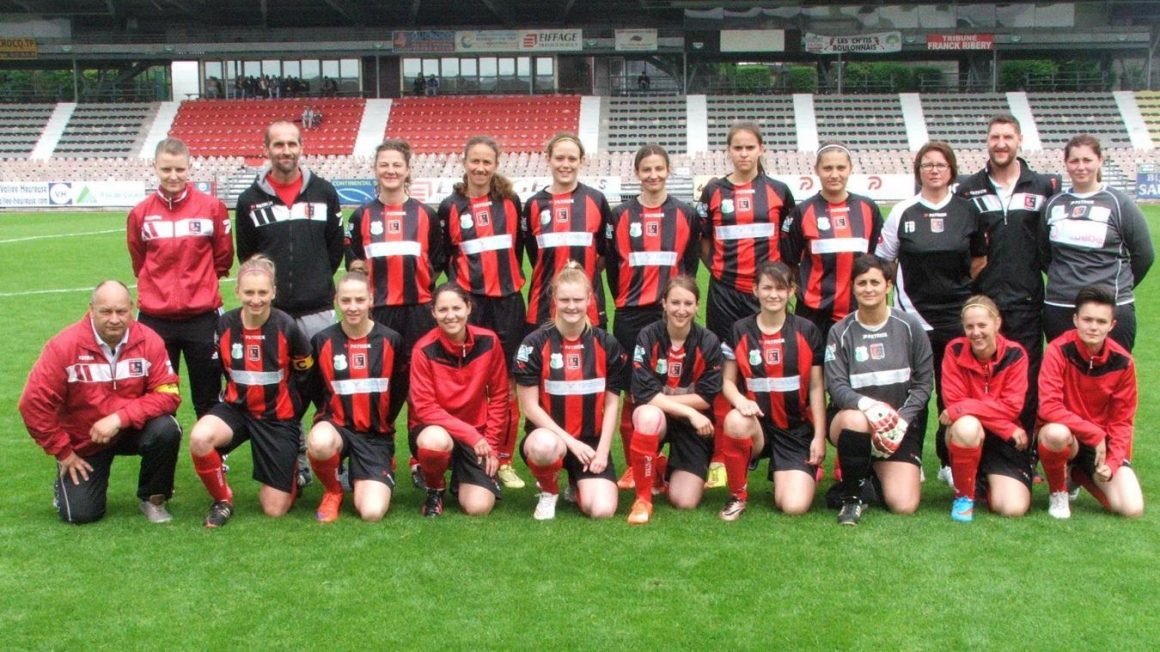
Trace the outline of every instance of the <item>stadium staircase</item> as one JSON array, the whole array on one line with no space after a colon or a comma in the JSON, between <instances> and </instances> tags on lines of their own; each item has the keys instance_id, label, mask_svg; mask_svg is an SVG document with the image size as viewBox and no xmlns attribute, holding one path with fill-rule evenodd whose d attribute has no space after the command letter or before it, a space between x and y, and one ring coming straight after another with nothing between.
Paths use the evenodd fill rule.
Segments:
<instances>
[{"instance_id":1,"label":"stadium staircase","mask_svg":"<svg viewBox=\"0 0 1160 652\"><path fill-rule=\"evenodd\" d=\"M180 102L161 102L158 107L147 127L148 131L137 154L138 158L152 160L157 144L167 137L171 129L180 107ZM192 154L196 156L202 154L193 150Z\"/></svg>"},{"instance_id":2,"label":"stadium staircase","mask_svg":"<svg viewBox=\"0 0 1160 652\"><path fill-rule=\"evenodd\" d=\"M380 144L391 114L392 100L388 99L372 99L367 101L358 130L353 151L355 156L371 156L375 148Z\"/></svg>"},{"instance_id":3,"label":"stadium staircase","mask_svg":"<svg viewBox=\"0 0 1160 652\"><path fill-rule=\"evenodd\" d=\"M1129 91L1115 91L1112 95L1119 111L1120 116L1128 132L1132 148L1146 151L1154 149L1154 143L1137 101L1135 94Z\"/></svg>"},{"instance_id":4,"label":"stadium staircase","mask_svg":"<svg viewBox=\"0 0 1160 652\"><path fill-rule=\"evenodd\" d=\"M59 103L52 109L46 121L40 123L40 133L28 157L39 160L48 160L60 139L69 120L77 105L73 103Z\"/></svg>"}]
</instances>

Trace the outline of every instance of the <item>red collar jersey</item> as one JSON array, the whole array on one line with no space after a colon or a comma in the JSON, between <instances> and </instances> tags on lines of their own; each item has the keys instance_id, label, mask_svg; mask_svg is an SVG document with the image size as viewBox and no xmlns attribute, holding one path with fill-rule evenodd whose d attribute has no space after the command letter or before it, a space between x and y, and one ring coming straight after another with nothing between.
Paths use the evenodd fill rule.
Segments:
<instances>
[{"instance_id":1,"label":"red collar jersey","mask_svg":"<svg viewBox=\"0 0 1160 652\"><path fill-rule=\"evenodd\" d=\"M365 260L372 289L372 298L375 307L426 304L431 301L435 278L444 265L441 228L437 216L429 207L410 197L404 204L387 206L377 199L364 204L350 217L348 242L348 260Z\"/></svg>"},{"instance_id":2,"label":"red collar jersey","mask_svg":"<svg viewBox=\"0 0 1160 652\"><path fill-rule=\"evenodd\" d=\"M310 344L288 314L273 308L265 324L256 330L243 327L240 308L229 311L219 318L216 335L218 353L226 378L222 401L233 406L257 419L290 421L300 418L303 411L303 403L294 377L296 372L308 372L314 364Z\"/></svg>"},{"instance_id":3,"label":"red collar jersey","mask_svg":"<svg viewBox=\"0 0 1160 652\"><path fill-rule=\"evenodd\" d=\"M417 432L418 425L437 425L443 427L456 440L473 447L481 438L485 438L493 449L497 449L507 434L510 404L506 362L499 337L491 330L469 324L464 344L453 344L437 326L419 339L414 348L411 360L408 420L411 432Z\"/></svg>"},{"instance_id":4,"label":"red collar jersey","mask_svg":"<svg viewBox=\"0 0 1160 652\"><path fill-rule=\"evenodd\" d=\"M781 226L795 203L791 190L783 183L761 174L747 184L735 185L726 178L713 179L704 187L698 208L702 234L711 244L709 265L712 276L716 281L745 294L752 294L756 269L761 262L780 259L778 240Z\"/></svg>"},{"instance_id":5,"label":"red collar jersey","mask_svg":"<svg viewBox=\"0 0 1160 652\"><path fill-rule=\"evenodd\" d=\"M540 405L557 424L574 437L593 445L599 440L604 412L604 398L606 393L617 395L622 391L626 357L616 339L602 329L589 327L577 340L566 340L553 324L548 324L527 335L517 352L514 378L518 385L539 387Z\"/></svg>"},{"instance_id":6,"label":"red collar jersey","mask_svg":"<svg viewBox=\"0 0 1160 652\"><path fill-rule=\"evenodd\" d=\"M1038 381L1039 393L1038 419L1042 423L1059 423L1069 428L1078 441L1093 447L1106 440L1106 462L1114 474L1125 460L1130 448L1138 399L1134 361L1126 349L1108 337L1101 353L1092 356L1077 338L1077 331L1071 330L1052 341L1045 352Z\"/></svg>"},{"instance_id":7,"label":"red collar jersey","mask_svg":"<svg viewBox=\"0 0 1160 652\"><path fill-rule=\"evenodd\" d=\"M45 452L63 461L74 452L83 457L94 455L116 445L117 437L107 444L94 444L90 434L91 426L105 416L116 413L125 428L141 428L151 419L176 412L181 400L177 377L170 363L164 342L154 331L137 322L130 323L127 340L119 349L115 363L110 363L96 340L90 316L86 315L78 322L66 328L48 342L29 375L19 401L19 410L28 431Z\"/></svg>"},{"instance_id":8,"label":"red collar jersey","mask_svg":"<svg viewBox=\"0 0 1160 652\"><path fill-rule=\"evenodd\" d=\"M670 195L661 206L653 208L644 207L636 197L616 207L612 212L605 231L607 259L606 271L616 308L651 306L659 304L668 279L680 274L686 274L695 278L698 261L699 236L694 209Z\"/></svg>"},{"instance_id":9,"label":"red collar jersey","mask_svg":"<svg viewBox=\"0 0 1160 652\"><path fill-rule=\"evenodd\" d=\"M438 212L439 220L444 226L444 248L449 258L447 268L448 276L466 291L476 295L500 298L519 292L525 281L522 268L522 240L519 226L520 204L518 197L493 199L489 196L470 198L456 191L441 203Z\"/></svg>"},{"instance_id":10,"label":"red collar jersey","mask_svg":"<svg viewBox=\"0 0 1160 652\"><path fill-rule=\"evenodd\" d=\"M779 247L781 259L789 265L799 267L797 303L830 316L832 322L839 321L855 308L852 280L853 261L860 255L873 251L881 235L883 219L877 205L869 198L851 194L842 203L830 203L819 193L797 205L783 223Z\"/></svg>"},{"instance_id":11,"label":"red collar jersey","mask_svg":"<svg viewBox=\"0 0 1160 652\"><path fill-rule=\"evenodd\" d=\"M712 332L694 323L681 348L674 347L666 323L662 320L645 327L639 334L633 353L631 387L633 399L639 405L646 404L659 394L672 395L696 394L711 406L714 399L721 391L723 358L720 340ZM705 416L712 415L710 409Z\"/></svg>"},{"instance_id":12,"label":"red collar jersey","mask_svg":"<svg viewBox=\"0 0 1160 652\"><path fill-rule=\"evenodd\" d=\"M341 324L336 323L315 335L311 344L316 362L316 374L323 403L315 418L316 422L323 419L358 432L375 436L394 437L396 413L390 411L390 388L392 380L400 370L400 358L398 352L402 339L397 332L377 322L365 338L351 338L343 330Z\"/></svg>"},{"instance_id":13,"label":"red collar jersey","mask_svg":"<svg viewBox=\"0 0 1160 652\"><path fill-rule=\"evenodd\" d=\"M946 409L953 421L968 415L976 417L987 431L1007 440L1020 427L1019 416L1023 408L1028 382L1028 357L1022 346L998 333L996 353L991 360L979 361L972 352L969 339L963 335L949 342L942 363L942 394Z\"/></svg>"},{"instance_id":14,"label":"red collar jersey","mask_svg":"<svg viewBox=\"0 0 1160 652\"><path fill-rule=\"evenodd\" d=\"M527 324L543 324L553 316L549 292L551 279L572 259L581 265L592 282L596 299L589 307L589 319L594 325L600 322L599 316L604 313L604 292L598 273L598 261L605 253L605 241L602 230L610 214L610 209L603 193L581 183L572 193L553 195L546 189L537 192L524 207L521 225L524 246L532 267L528 299Z\"/></svg>"},{"instance_id":15,"label":"red collar jersey","mask_svg":"<svg viewBox=\"0 0 1160 652\"><path fill-rule=\"evenodd\" d=\"M222 306L218 279L228 276L234 253L230 219L223 202L199 191L191 185L175 198L169 199L159 190L136 205L129 213L127 223L127 242L134 274L138 280L138 306L145 314L166 319L182 319L216 310Z\"/></svg>"},{"instance_id":16,"label":"red collar jersey","mask_svg":"<svg viewBox=\"0 0 1160 652\"><path fill-rule=\"evenodd\" d=\"M823 344L820 333L811 322L788 313L784 323L778 332L768 336L759 329L756 315L740 320L734 325L724 351L725 358L736 361L740 382L743 378L746 396L758 404L765 416L761 418L782 430L789 430L813 421L809 406L809 391L812 368L821 366L823 361Z\"/></svg>"}]
</instances>

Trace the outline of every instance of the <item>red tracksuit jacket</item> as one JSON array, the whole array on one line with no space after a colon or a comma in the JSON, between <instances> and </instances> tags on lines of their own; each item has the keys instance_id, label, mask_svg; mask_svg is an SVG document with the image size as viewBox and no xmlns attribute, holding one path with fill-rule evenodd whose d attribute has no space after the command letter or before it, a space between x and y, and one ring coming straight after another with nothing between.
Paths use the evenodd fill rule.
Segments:
<instances>
[{"instance_id":1,"label":"red tracksuit jacket","mask_svg":"<svg viewBox=\"0 0 1160 652\"><path fill-rule=\"evenodd\" d=\"M1039 375L1039 420L1044 423L1058 423L1068 427L1077 440L1089 446L1097 446L1100 441L1106 441L1106 463L1114 475L1126 458L1132 438L1137 404L1137 391L1134 362L1130 353L1108 337L1101 352L1092 356L1078 339L1077 331L1071 330L1052 341L1046 350Z\"/></svg>"},{"instance_id":2,"label":"red tracksuit jacket","mask_svg":"<svg viewBox=\"0 0 1160 652\"><path fill-rule=\"evenodd\" d=\"M411 429L420 424L442 426L455 439L472 447L483 437L494 449L506 433L509 409L507 366L499 338L495 333L485 328L469 325L465 343L459 346L450 342L437 327L420 338L413 349L411 363L408 420Z\"/></svg>"},{"instance_id":3,"label":"red tracksuit jacket","mask_svg":"<svg viewBox=\"0 0 1160 652\"><path fill-rule=\"evenodd\" d=\"M1015 430L1022 427L1019 423L1019 414L1023 408L1028 381L1028 357L1021 345L997 333L997 350L993 359L985 362L980 361L973 355L968 337L958 337L949 342L942 363L942 392L946 408L953 421L968 415L978 418L985 430L1006 440L1010 439Z\"/></svg>"},{"instance_id":4,"label":"red tracksuit jacket","mask_svg":"<svg viewBox=\"0 0 1160 652\"><path fill-rule=\"evenodd\" d=\"M117 442L99 445L92 442L89 432L95 422L112 413L117 413L125 429L142 427L150 419L175 412L180 404L177 375L173 372L164 343L156 333L140 323L131 322L127 340L114 366L110 364L96 339L90 317L86 314L80 321L62 331L48 342L30 373L19 403L19 410L29 433L46 452L61 461L74 452L83 457L95 455Z\"/></svg>"},{"instance_id":5,"label":"red tracksuit jacket","mask_svg":"<svg viewBox=\"0 0 1160 652\"><path fill-rule=\"evenodd\" d=\"M134 275L138 278L138 299L140 311L151 316L167 319L181 319L216 310L222 306L218 279L228 275L234 254L230 219L225 207L219 200L188 186L182 194L171 200L158 191L141 202L130 211L127 222L127 241Z\"/></svg>"}]
</instances>

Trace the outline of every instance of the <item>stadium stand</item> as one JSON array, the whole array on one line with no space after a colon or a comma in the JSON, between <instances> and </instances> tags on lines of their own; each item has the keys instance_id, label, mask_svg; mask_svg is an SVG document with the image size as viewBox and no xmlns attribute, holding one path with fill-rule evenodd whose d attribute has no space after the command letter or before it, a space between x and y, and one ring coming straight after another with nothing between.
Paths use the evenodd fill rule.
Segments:
<instances>
[{"instance_id":1,"label":"stadium stand","mask_svg":"<svg viewBox=\"0 0 1160 652\"><path fill-rule=\"evenodd\" d=\"M956 150L964 149L977 149L985 142L988 122L992 115L1002 112L1010 112L1010 107L1004 94L975 94L971 95L951 94L923 94L921 99L929 137L933 140L942 140L951 144Z\"/></svg>"},{"instance_id":2,"label":"stadium stand","mask_svg":"<svg viewBox=\"0 0 1160 652\"><path fill-rule=\"evenodd\" d=\"M614 97L605 99L606 115L601 124L601 142L609 152L633 152L643 143L659 144L672 154L687 152L687 131L686 126L687 104L685 96L653 96L648 98L632 97Z\"/></svg>"},{"instance_id":3,"label":"stadium stand","mask_svg":"<svg viewBox=\"0 0 1160 652\"><path fill-rule=\"evenodd\" d=\"M1089 133L1099 138L1105 148L1116 147L1131 147L1131 140L1115 101L1110 93L1055 93L1049 94L1029 93L1028 97L1039 131L1040 139L1044 148L1062 148L1071 137L1079 133Z\"/></svg>"},{"instance_id":4,"label":"stadium stand","mask_svg":"<svg viewBox=\"0 0 1160 652\"><path fill-rule=\"evenodd\" d=\"M503 150L513 152L540 150L553 135L561 131L577 132L580 107L580 96L563 95L528 97L496 96L425 98L404 98L394 102L385 135L389 138L403 138L411 144L413 151L420 153L452 152L460 150L467 139L473 135L486 134L495 138Z\"/></svg>"},{"instance_id":5,"label":"stadium stand","mask_svg":"<svg viewBox=\"0 0 1160 652\"><path fill-rule=\"evenodd\" d=\"M820 95L815 97L814 105L819 141L834 140L840 141L853 148L908 149L907 134L899 97L895 95L832 96Z\"/></svg>"},{"instance_id":6,"label":"stadium stand","mask_svg":"<svg viewBox=\"0 0 1160 652\"><path fill-rule=\"evenodd\" d=\"M0 104L0 156L12 158L26 158L30 155L54 110L55 104Z\"/></svg>"},{"instance_id":7,"label":"stadium stand","mask_svg":"<svg viewBox=\"0 0 1160 652\"><path fill-rule=\"evenodd\" d=\"M761 127L766 148L772 150L795 150L797 146L797 137L792 96L728 96L711 96L707 98L709 144L710 150L724 150L728 130L731 124L739 120L746 120L755 122Z\"/></svg>"},{"instance_id":8,"label":"stadium stand","mask_svg":"<svg viewBox=\"0 0 1160 652\"><path fill-rule=\"evenodd\" d=\"M70 158L101 157L115 158L132 156L138 148L156 107L150 104L79 104L73 112L54 151L55 156Z\"/></svg>"},{"instance_id":9,"label":"stadium stand","mask_svg":"<svg viewBox=\"0 0 1160 652\"><path fill-rule=\"evenodd\" d=\"M1148 126L1148 133L1151 135L1154 142L1160 143L1160 91L1136 91L1136 103L1140 108L1140 112L1144 117L1144 121Z\"/></svg>"},{"instance_id":10,"label":"stadium stand","mask_svg":"<svg viewBox=\"0 0 1160 652\"><path fill-rule=\"evenodd\" d=\"M171 136L184 140L196 155L263 157L263 131L269 123L278 120L285 120L301 124L303 112L310 106L322 114L322 120L318 127L305 130L303 137L306 150L317 155L349 155L353 150L365 102L361 99L330 98L290 99L253 101L197 100L183 102L170 131Z\"/></svg>"}]
</instances>

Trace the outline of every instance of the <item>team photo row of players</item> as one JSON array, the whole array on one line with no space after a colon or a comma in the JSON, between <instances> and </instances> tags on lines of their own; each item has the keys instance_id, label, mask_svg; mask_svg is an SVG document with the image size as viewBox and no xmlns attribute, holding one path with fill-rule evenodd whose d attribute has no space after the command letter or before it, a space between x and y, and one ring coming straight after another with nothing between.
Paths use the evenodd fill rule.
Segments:
<instances>
[{"instance_id":1,"label":"team photo row of players","mask_svg":"<svg viewBox=\"0 0 1160 652\"><path fill-rule=\"evenodd\" d=\"M884 221L874 201L846 191L853 158L841 143L825 143L816 153L821 192L797 205L789 189L764 173L761 131L750 122L733 125L726 140L733 171L706 184L696 208L668 194L669 155L657 145L642 146L634 162L642 193L615 208L578 178L586 157L579 138L561 133L546 146L553 183L522 204L498 169L499 147L488 137L473 137L464 148L464 178L436 211L409 196L410 147L389 139L375 150L376 198L353 212L345 233L334 187L300 165L302 137L293 123L275 122L264 133L269 165L237 202L235 249L225 208L188 185L189 151L179 140L162 141L156 156L159 191L130 213L127 237L140 294L139 326L116 317L106 333L98 318L132 303L123 285L104 282L92 296L84 360L107 359L104 373L63 382L47 347L20 402L30 433L59 463L58 506L65 521L84 522L102 516L109 464L115 453L147 453L140 439L176 407L168 397L133 419L95 406L62 419L78 383L81 403L112 391L120 402L154 399L152 381L135 397L118 386L123 361L118 356L131 333L158 340L167 362L143 367L167 375L156 387L169 388L184 355L198 419L189 436L194 467L213 499L206 526L224 526L234 509L222 455L250 439L262 510L277 517L291 508L309 465L324 487L318 520L336 520L349 483L359 516L374 521L386 514L394 485L394 421L406 401L411 480L426 488L425 516L441 515L447 486L467 514L486 514L505 488L523 486L512 465L521 413L527 428L518 448L539 489L535 518L554 518L561 470L568 470L564 496L593 518L615 514L619 488L636 490L628 522L649 523L654 494L665 493L676 508L696 508L706 487L729 486L721 519L737 520L747 508L747 472L766 456L777 508L791 514L811 508L828 442L837 450L836 484L827 497L843 524L855 525L871 500L903 514L918 508L928 400L937 391L939 476L956 487L952 518L970 521L977 497L997 513L1012 516L1027 512L1037 451L1049 483L1051 516L1069 517L1068 473L1113 512L1139 515L1144 501L1129 462L1135 405L1133 289L1154 259L1147 227L1131 200L1100 182L1100 142L1077 135L1064 151L1071 187L1064 191L1019 159L1019 124L1002 114L989 125L987 167L951 191L958 172L954 152L946 143L930 142L914 157L918 195L895 206ZM137 495L150 520L167 521L173 474L146 482L145 470L166 461L145 459ZM218 283L237 251L239 308L222 316ZM709 268L705 328L695 322L701 293L694 279L699 260ZM618 413L628 471L617 478L610 450ZM299 422L311 400L318 406L313 428L302 438ZM612 332L607 333L602 270L614 305ZM532 266L525 305L523 256ZM347 271L336 288L332 279L345 259Z\"/></svg>"}]
</instances>

